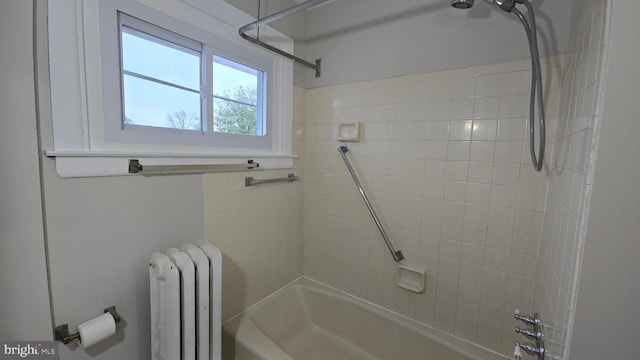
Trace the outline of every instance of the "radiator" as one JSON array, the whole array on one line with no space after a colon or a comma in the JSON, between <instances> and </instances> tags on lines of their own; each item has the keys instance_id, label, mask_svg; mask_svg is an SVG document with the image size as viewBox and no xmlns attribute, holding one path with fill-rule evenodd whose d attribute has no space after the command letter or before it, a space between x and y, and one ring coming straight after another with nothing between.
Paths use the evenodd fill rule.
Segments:
<instances>
[{"instance_id":1,"label":"radiator","mask_svg":"<svg viewBox=\"0 0 640 360\"><path fill-rule=\"evenodd\" d=\"M221 360L221 271L222 259L220 251L211 244L205 243L197 246L188 244L179 249L171 248L164 254L156 252L151 255L149 271L150 278L151 344L152 360Z\"/></svg>"}]
</instances>

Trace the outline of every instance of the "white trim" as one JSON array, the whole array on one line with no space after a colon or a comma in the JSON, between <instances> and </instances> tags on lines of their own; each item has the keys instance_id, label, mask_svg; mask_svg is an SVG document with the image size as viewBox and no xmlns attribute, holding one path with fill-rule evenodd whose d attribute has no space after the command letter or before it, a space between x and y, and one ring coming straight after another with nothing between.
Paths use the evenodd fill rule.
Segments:
<instances>
[{"instance_id":1,"label":"white trim","mask_svg":"<svg viewBox=\"0 0 640 360\"><path fill-rule=\"evenodd\" d=\"M169 159L172 164L193 164L190 159L198 159L198 163L214 164L241 157L271 159L260 164L266 168L293 167L292 142L293 64L291 60L278 56L244 41L238 36L237 29L244 24L256 20L221 0L58 0L49 3L49 50L54 147L45 152L47 156L55 156L59 176L98 176L123 175L120 170L114 170L114 166L119 167L119 160L143 153L152 158ZM268 149L233 148L174 145L152 146L136 143L112 143L105 141L105 112L120 106L104 95L104 84L103 67L105 56L112 56L111 51L106 54L100 40L105 29L104 18L100 12L104 7L121 8L132 17L143 13L142 20L148 21L154 18L171 18L189 30L185 35L189 38L190 32L204 33L221 38L232 45L232 52L239 48L242 58L250 54L271 60L274 68L266 80L272 95L268 99L271 117L283 126L272 126L273 145ZM270 28L260 30L280 47L288 51L293 51L293 40ZM78 168L92 170L69 170L81 160L93 159L93 165ZM117 21L109 26L118 26Z\"/></svg>"},{"instance_id":2,"label":"white trim","mask_svg":"<svg viewBox=\"0 0 640 360\"><path fill-rule=\"evenodd\" d=\"M177 156L173 154L147 153L132 153L128 154L108 152L103 153L46 151L44 155L56 158L56 168L58 175L64 178L113 176L140 176L136 174L128 174L129 159L136 159L145 165L213 165L236 164L241 160L255 159L260 165L260 169L250 171L255 171L293 167L293 159L298 156L270 156L251 154L240 156L212 157L208 154L185 156Z\"/></svg>"}]
</instances>

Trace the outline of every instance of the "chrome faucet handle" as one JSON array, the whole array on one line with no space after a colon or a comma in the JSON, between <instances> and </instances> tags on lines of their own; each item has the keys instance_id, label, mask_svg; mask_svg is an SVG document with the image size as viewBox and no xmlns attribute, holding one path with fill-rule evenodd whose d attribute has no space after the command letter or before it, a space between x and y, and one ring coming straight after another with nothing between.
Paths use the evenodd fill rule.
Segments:
<instances>
[{"instance_id":1,"label":"chrome faucet handle","mask_svg":"<svg viewBox=\"0 0 640 360\"><path fill-rule=\"evenodd\" d=\"M543 360L544 358L545 350L544 346L544 342L541 342L539 346L529 343L523 343L515 342L515 345L531 355L537 356L538 360Z\"/></svg>"},{"instance_id":2,"label":"chrome faucet handle","mask_svg":"<svg viewBox=\"0 0 640 360\"><path fill-rule=\"evenodd\" d=\"M519 320L529 325L533 326L535 331L539 333L542 323L541 319L539 319L537 312L533 317L525 315L520 315L519 311L514 312L514 317Z\"/></svg>"},{"instance_id":3,"label":"chrome faucet handle","mask_svg":"<svg viewBox=\"0 0 640 360\"><path fill-rule=\"evenodd\" d=\"M522 329L516 326L515 331L515 332L523 335L530 339L536 340L538 342L542 340L542 333L539 331L528 329Z\"/></svg>"}]
</instances>

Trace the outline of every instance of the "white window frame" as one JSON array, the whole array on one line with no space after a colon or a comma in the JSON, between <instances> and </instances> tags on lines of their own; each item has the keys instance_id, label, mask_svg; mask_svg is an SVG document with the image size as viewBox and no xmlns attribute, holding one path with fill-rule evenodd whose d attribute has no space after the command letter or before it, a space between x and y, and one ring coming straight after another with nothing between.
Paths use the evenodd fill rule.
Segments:
<instances>
[{"instance_id":1,"label":"white window frame","mask_svg":"<svg viewBox=\"0 0 640 360\"><path fill-rule=\"evenodd\" d=\"M60 176L69 177L128 175L128 159L135 158L148 165L217 164L245 163L248 158L260 163L261 168L291 168L295 156L291 153L293 80L293 63L289 60L247 43L238 36L237 28L255 20L221 0L57 0L49 3L49 53L54 147L45 151L46 155L56 157L56 167ZM176 141L171 129L157 129L165 140L152 139L141 143L140 138L126 134L139 131L121 131L120 69L118 11L204 44L202 58L211 59L214 54L266 71L267 82L267 136L261 139L269 143L256 146L238 146L238 138L260 138L246 135L222 134L214 145L194 142L189 146L183 141ZM292 40L272 29L264 28L262 34L267 35L281 48L292 52ZM120 133L114 137L110 124L113 120ZM212 99L212 89L206 89L208 99ZM213 111L211 100L204 111ZM203 69L207 77L213 69Z\"/></svg>"},{"instance_id":2,"label":"white window frame","mask_svg":"<svg viewBox=\"0 0 640 360\"><path fill-rule=\"evenodd\" d=\"M185 37L141 20L124 13L119 13L118 18L119 44L119 63L118 71L119 89L108 89L108 93L114 93L119 90L121 96L120 109L105 109L105 111L114 111L106 117L111 119L105 122L105 130L108 138L110 138L115 142L128 140L122 138L126 132L137 129L142 138L149 133L158 132L169 132L169 134L178 134L186 132L182 129L160 128L155 128L143 125L127 124L122 123L125 113L125 92L123 75L124 69L123 61L124 57L122 41L122 28L126 27L143 34L151 36L179 46L197 53L200 60L200 64L198 68L199 75L198 87L199 95L202 94L202 84L207 81L203 77L207 77L206 64L202 62L204 47L202 43ZM202 110L205 103L201 99L199 107L199 115L205 119L206 111ZM105 71L103 81L106 84L108 80L115 78L117 74L110 74ZM119 117L121 123L119 124L111 118ZM135 136L130 141L131 142L136 142ZM155 140L156 143L162 143L162 141ZM113 86L111 80L108 85ZM118 115L114 110L121 112ZM106 44L108 48L111 44Z\"/></svg>"}]
</instances>

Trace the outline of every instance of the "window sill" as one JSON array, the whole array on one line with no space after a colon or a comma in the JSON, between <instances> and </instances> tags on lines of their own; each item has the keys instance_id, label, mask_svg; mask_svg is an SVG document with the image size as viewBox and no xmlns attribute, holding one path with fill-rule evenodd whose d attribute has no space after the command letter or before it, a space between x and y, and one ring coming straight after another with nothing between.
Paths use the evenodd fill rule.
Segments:
<instances>
[{"instance_id":1,"label":"window sill","mask_svg":"<svg viewBox=\"0 0 640 360\"><path fill-rule=\"evenodd\" d=\"M298 157L294 155L249 154L237 155L221 154L217 155L207 154L182 154L160 153L139 153L105 152L45 151L45 156L56 159L56 170L59 176L63 178L92 177L145 175L143 173L129 174L129 159L136 159L142 164L150 166L161 165L217 165L244 164L250 159L260 164L259 169L293 168L293 159ZM193 171L190 173L203 173L209 171ZM234 169L228 171L250 171Z\"/></svg>"}]
</instances>

